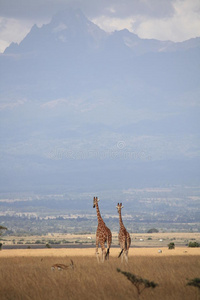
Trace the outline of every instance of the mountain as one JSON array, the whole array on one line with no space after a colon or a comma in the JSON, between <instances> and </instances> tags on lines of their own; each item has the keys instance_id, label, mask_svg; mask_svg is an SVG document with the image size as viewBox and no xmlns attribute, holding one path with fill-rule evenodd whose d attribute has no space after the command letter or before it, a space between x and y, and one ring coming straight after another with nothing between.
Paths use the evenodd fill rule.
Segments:
<instances>
[{"instance_id":1,"label":"mountain","mask_svg":"<svg viewBox=\"0 0 200 300\"><path fill-rule=\"evenodd\" d=\"M1 79L0 83L1 153L1 187L6 190L25 189L77 188L92 189L121 188L135 185L178 184L199 184L199 174L195 168L199 163L199 137L200 59L200 38L193 39L180 43L142 39L125 29L108 34L86 18L80 10L67 10L56 14L49 23L38 28L35 24L29 33L19 45L12 43L0 57Z\"/></svg>"}]
</instances>

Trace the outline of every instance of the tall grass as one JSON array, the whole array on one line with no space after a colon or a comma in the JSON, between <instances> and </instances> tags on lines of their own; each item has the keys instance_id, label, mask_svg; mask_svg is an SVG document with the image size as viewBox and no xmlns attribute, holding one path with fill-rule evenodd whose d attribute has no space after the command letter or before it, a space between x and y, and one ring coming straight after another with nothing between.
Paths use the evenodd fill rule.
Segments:
<instances>
[{"instance_id":1,"label":"tall grass","mask_svg":"<svg viewBox=\"0 0 200 300\"><path fill-rule=\"evenodd\" d=\"M130 256L128 265L122 264L117 258L111 257L109 261L98 264L95 257L83 257L76 256L72 257L4 257L0 257L0 299L3 300L7 299L12 300L18 299L23 300L27 299L34 300L48 300L53 299L57 300L72 299L78 300L89 299L137 299L137 292L132 284L121 274L117 272L117 268L127 271L144 278L154 281L160 285L153 290L146 290L141 294L140 299L186 300L191 299L196 299L196 289L187 285L188 279L192 278L199 277L200 263L199 256L162 256L158 257ZM70 258L74 260L75 270L69 269L61 271L51 271L51 265L58 263L70 264Z\"/></svg>"}]
</instances>

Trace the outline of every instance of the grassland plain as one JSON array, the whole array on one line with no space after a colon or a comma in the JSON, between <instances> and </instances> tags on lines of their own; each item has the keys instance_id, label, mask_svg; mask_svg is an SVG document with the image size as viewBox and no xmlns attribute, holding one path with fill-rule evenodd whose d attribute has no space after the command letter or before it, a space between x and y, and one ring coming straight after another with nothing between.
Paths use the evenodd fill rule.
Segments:
<instances>
[{"instance_id":1,"label":"grassland plain","mask_svg":"<svg viewBox=\"0 0 200 300\"><path fill-rule=\"evenodd\" d=\"M175 233L177 232L164 233L137 233L131 234L132 246L137 247L166 247L170 242L174 242L176 246L184 246L191 241L195 241L200 242L200 234L196 232L196 233L187 232L185 233ZM44 243L52 243L49 241L53 240L62 244L62 241L65 240L69 243L68 244L80 243L90 245L88 244L94 245L96 237L95 233L91 234L62 234L56 233L52 234L50 233L46 235L36 236L3 236L3 246L7 245L11 245L20 243L21 244L25 244L28 248L28 245L32 246L35 242L39 240ZM118 232L112 232L112 245L119 245L118 238Z\"/></svg>"},{"instance_id":2,"label":"grassland plain","mask_svg":"<svg viewBox=\"0 0 200 300\"><path fill-rule=\"evenodd\" d=\"M158 248L130 248L129 265L123 264L117 257L119 249L111 249L110 260L103 263L98 264L94 253L96 249L46 249L36 250L32 249L16 250L1 250L0 255L0 299L5 300L27 300L50 300L73 299L77 300L90 299L137 299L137 293L135 287L121 274L115 270L119 268L155 282L160 285L153 290L149 289L144 290L139 299L188 300L197 299L197 290L193 287L187 286L187 278L190 279L200 276L199 272L200 268L200 250L196 248L179 247L174 250L169 250L164 246L162 253L158 253ZM70 259L73 259L76 268L60 271L56 270L52 271L51 266L56 263L70 264Z\"/></svg>"}]
</instances>

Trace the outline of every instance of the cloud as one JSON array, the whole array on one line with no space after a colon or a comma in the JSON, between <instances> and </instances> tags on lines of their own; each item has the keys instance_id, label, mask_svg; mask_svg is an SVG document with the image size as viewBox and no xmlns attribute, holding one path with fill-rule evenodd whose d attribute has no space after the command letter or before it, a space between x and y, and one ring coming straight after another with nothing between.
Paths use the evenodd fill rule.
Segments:
<instances>
[{"instance_id":1,"label":"cloud","mask_svg":"<svg viewBox=\"0 0 200 300\"><path fill-rule=\"evenodd\" d=\"M12 18L10 18L0 17L0 52L3 52L6 47L8 47L11 42L19 43L28 33L30 30L32 26L32 22L27 20L19 20Z\"/></svg>"},{"instance_id":2,"label":"cloud","mask_svg":"<svg viewBox=\"0 0 200 300\"><path fill-rule=\"evenodd\" d=\"M93 19L91 20L102 29L108 32L112 32L116 30L120 30L125 28L129 30L130 31L132 31L134 21L133 18L130 17L121 19L119 18L110 18L104 15Z\"/></svg>"},{"instance_id":3,"label":"cloud","mask_svg":"<svg viewBox=\"0 0 200 300\"><path fill-rule=\"evenodd\" d=\"M182 1L179 0L174 2L174 9L175 13L170 18L157 19L149 18L142 21L137 21L133 24L133 28L134 32L138 34L142 38L154 38L160 40L169 40L177 42L183 41L188 39L193 38L200 36L200 3L198 0L190 1L186 0Z\"/></svg>"},{"instance_id":4,"label":"cloud","mask_svg":"<svg viewBox=\"0 0 200 300\"><path fill-rule=\"evenodd\" d=\"M0 111L3 110L8 109L12 109L19 106L23 105L28 101L25 99L21 99L11 102L5 101L7 102L1 102L0 105Z\"/></svg>"},{"instance_id":5,"label":"cloud","mask_svg":"<svg viewBox=\"0 0 200 300\"><path fill-rule=\"evenodd\" d=\"M69 105L70 103L70 101L68 99L60 98L58 99L57 99L47 102L43 104L42 103L42 108L47 108L54 109L56 107L64 104L65 105Z\"/></svg>"},{"instance_id":6,"label":"cloud","mask_svg":"<svg viewBox=\"0 0 200 300\"><path fill-rule=\"evenodd\" d=\"M93 19L94 23L106 31L120 30L126 28L135 33L142 38L152 38L160 40L169 40L177 42L183 41L195 37L200 36L200 0L176 0L174 1L165 2L159 1L161 2L154 1L154 6L150 6L151 1L140 1L144 3L134 11L130 9L127 13L127 17L116 17L116 13L99 16ZM159 4L163 4L162 10ZM124 16L122 12L120 16ZM164 5L167 2L168 6Z\"/></svg>"},{"instance_id":7,"label":"cloud","mask_svg":"<svg viewBox=\"0 0 200 300\"><path fill-rule=\"evenodd\" d=\"M6 17L31 19L35 19L48 18L58 10L62 10L68 7L79 8L88 16L92 18L99 16L104 14L122 18L127 17L131 15L136 14L150 15L156 17L165 17L173 13L173 7L172 2L175 0L122 0L102 0L100 1L88 0L24 0L1 0L1 10L0 15Z\"/></svg>"}]
</instances>

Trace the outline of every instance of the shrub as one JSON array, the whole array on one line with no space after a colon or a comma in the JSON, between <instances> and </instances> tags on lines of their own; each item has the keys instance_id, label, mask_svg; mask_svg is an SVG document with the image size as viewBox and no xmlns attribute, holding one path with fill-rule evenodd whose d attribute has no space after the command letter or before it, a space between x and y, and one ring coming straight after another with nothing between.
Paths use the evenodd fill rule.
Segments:
<instances>
[{"instance_id":1,"label":"shrub","mask_svg":"<svg viewBox=\"0 0 200 300\"><path fill-rule=\"evenodd\" d=\"M4 244L0 243L0 250L2 250L2 245Z\"/></svg>"},{"instance_id":2,"label":"shrub","mask_svg":"<svg viewBox=\"0 0 200 300\"><path fill-rule=\"evenodd\" d=\"M188 247L199 247L200 245L198 242L189 242Z\"/></svg>"},{"instance_id":3,"label":"shrub","mask_svg":"<svg viewBox=\"0 0 200 300\"><path fill-rule=\"evenodd\" d=\"M155 228L152 228L148 230L147 233L158 233L159 231L159 230Z\"/></svg>"},{"instance_id":4,"label":"shrub","mask_svg":"<svg viewBox=\"0 0 200 300\"><path fill-rule=\"evenodd\" d=\"M197 287L200 291L200 278L193 278L195 279L191 279L187 284L187 285Z\"/></svg>"},{"instance_id":5,"label":"shrub","mask_svg":"<svg viewBox=\"0 0 200 300\"><path fill-rule=\"evenodd\" d=\"M39 240L36 240L35 243L36 244L40 244L43 243Z\"/></svg>"},{"instance_id":6,"label":"shrub","mask_svg":"<svg viewBox=\"0 0 200 300\"><path fill-rule=\"evenodd\" d=\"M3 226L0 225L0 237L2 233L1 231L3 230L7 230L7 228Z\"/></svg>"},{"instance_id":7,"label":"shrub","mask_svg":"<svg viewBox=\"0 0 200 300\"><path fill-rule=\"evenodd\" d=\"M168 249L175 249L175 244L172 242L168 244Z\"/></svg>"}]
</instances>

